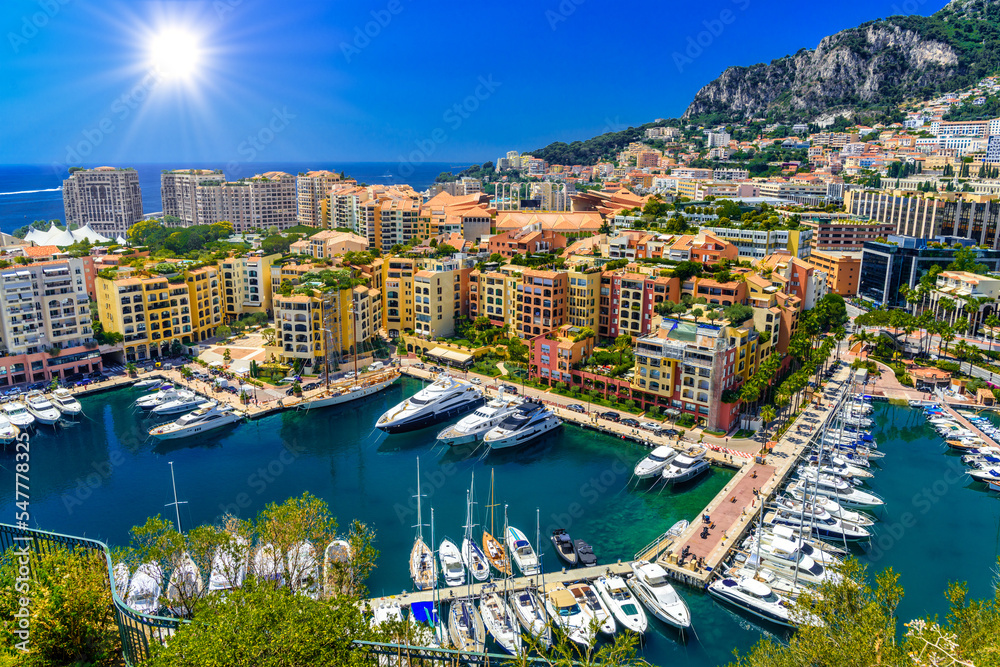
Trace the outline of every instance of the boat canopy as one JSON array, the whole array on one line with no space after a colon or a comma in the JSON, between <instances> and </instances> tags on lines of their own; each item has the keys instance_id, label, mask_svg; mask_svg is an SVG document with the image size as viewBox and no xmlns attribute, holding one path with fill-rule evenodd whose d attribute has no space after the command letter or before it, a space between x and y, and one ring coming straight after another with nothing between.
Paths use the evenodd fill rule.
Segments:
<instances>
[{"instance_id":1,"label":"boat canopy","mask_svg":"<svg viewBox=\"0 0 1000 667\"><path fill-rule=\"evenodd\" d=\"M750 578L744 578L739 582L740 587L752 594L759 597L767 597L771 592L770 588L765 584L754 579Z\"/></svg>"},{"instance_id":2,"label":"boat canopy","mask_svg":"<svg viewBox=\"0 0 1000 667\"><path fill-rule=\"evenodd\" d=\"M433 602L413 602L410 607L411 613L418 622L438 626L439 620Z\"/></svg>"}]
</instances>

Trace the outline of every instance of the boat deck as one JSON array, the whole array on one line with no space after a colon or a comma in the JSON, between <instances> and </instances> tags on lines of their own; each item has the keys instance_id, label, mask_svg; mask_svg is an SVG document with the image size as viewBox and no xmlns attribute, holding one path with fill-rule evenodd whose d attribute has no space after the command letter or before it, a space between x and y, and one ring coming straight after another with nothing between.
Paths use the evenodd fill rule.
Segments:
<instances>
[{"instance_id":1,"label":"boat deck","mask_svg":"<svg viewBox=\"0 0 1000 667\"><path fill-rule=\"evenodd\" d=\"M500 589L512 591L541 586L544 580L544 584L557 583L563 584L592 579L607 575L620 575L632 572L629 562L618 562L618 563L581 568L567 569L542 575L514 577L505 583L499 582L485 582L472 584L471 595L478 596L486 588L495 585ZM374 607L389 601L405 605L417 602L432 602L436 595L438 600L445 601L469 596L469 586L438 588L436 594L433 590L403 593L395 595L372 598L366 601Z\"/></svg>"},{"instance_id":2,"label":"boat deck","mask_svg":"<svg viewBox=\"0 0 1000 667\"><path fill-rule=\"evenodd\" d=\"M963 417L958 411L946 404L942 404L942 409L964 427L977 434L988 446L997 447L998 443L994 439L987 435L976 426Z\"/></svg>"}]
</instances>

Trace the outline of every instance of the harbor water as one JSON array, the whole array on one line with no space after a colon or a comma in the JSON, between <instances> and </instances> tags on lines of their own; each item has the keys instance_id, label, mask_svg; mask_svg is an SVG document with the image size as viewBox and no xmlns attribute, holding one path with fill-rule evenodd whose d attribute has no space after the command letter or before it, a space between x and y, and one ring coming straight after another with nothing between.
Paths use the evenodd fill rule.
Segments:
<instances>
[{"instance_id":1,"label":"harbor water","mask_svg":"<svg viewBox=\"0 0 1000 667\"><path fill-rule=\"evenodd\" d=\"M381 412L420 389L420 382L406 377L387 391L352 404L308 412L291 410L187 440L157 443L144 437L149 425L131 411L135 390L121 389L82 398L87 419L57 433L42 427L32 439L30 479L32 526L100 539L112 546L126 545L130 528L156 513L172 519L169 461L174 461L183 527L217 521L224 513L252 517L266 505L308 491L326 500L342 527L359 518L376 529L379 561L369 583L373 594L391 594L410 589L407 561L415 530L416 457L420 457L425 522L434 508L436 538L462 539L466 491L475 473L475 520L490 527L488 504L491 471L496 472L496 534L502 531L504 505L510 522L535 540L538 509L545 569L560 568L548 537L557 526L593 544L600 563L626 560L679 519L693 520L733 474L717 468L697 482L661 492L631 479L632 466L649 451L631 442L569 425L524 448L486 455L465 448L443 449L432 444L439 426L391 437L373 429ZM946 611L943 591L950 580L968 580L973 596L991 595L1000 516L997 498L970 482L917 409L877 404L875 437L887 455L871 487L887 499L873 542L856 550L863 563L899 570L907 594L900 608L902 618ZM654 664L714 665L727 663L735 647L745 651L766 632L783 633L721 606L702 592L681 589L692 610L695 632L686 639L654 621L641 651ZM15 513L13 455L9 450L0 457L0 521L12 522Z\"/></svg>"}]
</instances>

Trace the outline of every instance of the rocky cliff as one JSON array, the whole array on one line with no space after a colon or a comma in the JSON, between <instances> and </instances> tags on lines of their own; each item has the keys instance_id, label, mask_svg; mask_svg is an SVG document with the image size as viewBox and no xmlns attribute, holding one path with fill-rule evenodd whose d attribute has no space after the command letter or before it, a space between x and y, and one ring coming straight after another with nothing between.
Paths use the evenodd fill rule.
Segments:
<instances>
[{"instance_id":1,"label":"rocky cliff","mask_svg":"<svg viewBox=\"0 0 1000 667\"><path fill-rule=\"evenodd\" d=\"M931 17L901 16L871 22L825 37L815 49L804 49L766 64L727 68L722 75L699 91L685 113L685 118L705 114L719 114L733 119L771 115L786 116L807 120L832 111L895 105L909 98L926 98L944 90L952 90L974 82L978 77L995 71L1000 35L1000 3L996 0L956 0Z\"/></svg>"}]
</instances>

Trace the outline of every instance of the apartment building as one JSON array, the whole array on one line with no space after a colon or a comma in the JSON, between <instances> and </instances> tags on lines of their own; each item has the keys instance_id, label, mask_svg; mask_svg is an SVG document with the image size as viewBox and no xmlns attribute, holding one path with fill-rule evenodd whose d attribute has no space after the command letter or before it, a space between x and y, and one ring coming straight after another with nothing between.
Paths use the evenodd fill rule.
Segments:
<instances>
[{"instance_id":1,"label":"apartment building","mask_svg":"<svg viewBox=\"0 0 1000 667\"><path fill-rule=\"evenodd\" d=\"M596 333L599 329L599 308L602 279L602 272L597 268L590 268L580 267L567 272L569 286L566 313L567 323L572 327L579 329L589 328Z\"/></svg>"},{"instance_id":2,"label":"apartment building","mask_svg":"<svg viewBox=\"0 0 1000 667\"><path fill-rule=\"evenodd\" d=\"M772 337L772 344L777 346L777 351L782 354L787 354L790 339L797 332L799 316L802 311L802 302L799 297L785 293L770 280L757 273L745 274L746 302L754 311L754 322L757 329ZM775 331L778 335L774 341Z\"/></svg>"},{"instance_id":3,"label":"apartment building","mask_svg":"<svg viewBox=\"0 0 1000 667\"><path fill-rule=\"evenodd\" d=\"M273 262L280 258L280 254L265 255L258 251L245 256L228 258L220 262L222 286L221 295L224 306L223 313L226 321L233 321L248 313L262 312L272 314L272 291L271 270Z\"/></svg>"},{"instance_id":4,"label":"apartment building","mask_svg":"<svg viewBox=\"0 0 1000 667\"><path fill-rule=\"evenodd\" d=\"M318 259L327 259L350 252L361 252L368 249L368 240L364 237L352 233L324 230L290 245L290 251L294 253L306 254Z\"/></svg>"},{"instance_id":5,"label":"apartment building","mask_svg":"<svg viewBox=\"0 0 1000 667\"><path fill-rule=\"evenodd\" d=\"M953 327L964 328L966 322L971 321L971 331L978 331L987 317L996 314L1000 297L1000 277L980 275L963 271L942 271L937 277L935 286L930 295L930 308L938 321L946 322ZM971 316L966 309L971 305L975 311ZM950 300L949 306L945 307L945 298Z\"/></svg>"},{"instance_id":6,"label":"apartment building","mask_svg":"<svg viewBox=\"0 0 1000 667\"><path fill-rule=\"evenodd\" d=\"M860 250L866 241L882 238L895 233L895 225L890 223L866 220L818 219L809 219L801 221L802 225L809 227L813 230L811 245L813 252L817 250L838 252Z\"/></svg>"},{"instance_id":7,"label":"apartment building","mask_svg":"<svg viewBox=\"0 0 1000 667\"><path fill-rule=\"evenodd\" d=\"M529 338L560 327L566 323L566 312L568 292L568 275L564 272L547 271L532 269L523 271L521 282L517 287L518 335L522 338Z\"/></svg>"},{"instance_id":8,"label":"apartment building","mask_svg":"<svg viewBox=\"0 0 1000 667\"><path fill-rule=\"evenodd\" d=\"M62 182L63 198L66 224L75 227L87 225L96 232L110 238L124 237L128 229L143 218L143 208L138 173L133 169L118 169L110 167L98 167L94 169L85 169L74 171Z\"/></svg>"},{"instance_id":9,"label":"apartment building","mask_svg":"<svg viewBox=\"0 0 1000 667\"><path fill-rule=\"evenodd\" d=\"M413 282L415 274L419 269L417 260L412 258L391 257L384 260L382 267L382 282L385 298L385 306L383 312L382 325L391 337L395 337L407 330L415 330L414 309L414 289Z\"/></svg>"},{"instance_id":10,"label":"apartment building","mask_svg":"<svg viewBox=\"0 0 1000 667\"><path fill-rule=\"evenodd\" d=\"M330 196L333 186L339 184L341 179L339 174L324 170L317 170L298 175L295 180L297 195L297 223L316 227L329 228L331 219L330 204Z\"/></svg>"},{"instance_id":11,"label":"apartment building","mask_svg":"<svg viewBox=\"0 0 1000 667\"><path fill-rule=\"evenodd\" d=\"M654 277L639 273L632 273L625 271L604 272L601 278L600 297L597 332L602 339L614 339L623 334L627 334L634 337L644 335L652 329L655 313L654 306L665 301L680 302L681 281L677 278Z\"/></svg>"},{"instance_id":12,"label":"apartment building","mask_svg":"<svg viewBox=\"0 0 1000 667\"><path fill-rule=\"evenodd\" d=\"M789 254L778 252L763 258L758 264L758 268L762 270L771 269L771 284L784 292L798 297L802 301L803 309L808 310L814 308L816 304L827 292L827 274L815 268L813 264L807 261L794 257Z\"/></svg>"},{"instance_id":13,"label":"apartment building","mask_svg":"<svg viewBox=\"0 0 1000 667\"><path fill-rule=\"evenodd\" d=\"M731 337L728 325L712 325L665 318L657 329L648 336L641 337L636 341L635 356L635 373L632 384L635 389L655 397L655 405L689 414L703 420L707 429L728 431L735 425L739 412L739 403L721 403L722 391L739 384L737 369L740 361L747 365L747 349L756 342L756 332L748 325L735 329ZM744 341L742 348L736 341Z\"/></svg>"},{"instance_id":14,"label":"apartment building","mask_svg":"<svg viewBox=\"0 0 1000 667\"><path fill-rule=\"evenodd\" d=\"M860 279L862 256L861 252L850 253L813 250L807 262L827 275L827 290L845 297L850 297L857 294Z\"/></svg>"},{"instance_id":15,"label":"apartment building","mask_svg":"<svg viewBox=\"0 0 1000 667\"><path fill-rule=\"evenodd\" d=\"M551 253L567 247L567 238L557 232L550 230L538 230L530 226L528 228L503 232L490 237L486 251L491 255L498 254L507 259L517 256L526 256L539 253Z\"/></svg>"},{"instance_id":16,"label":"apartment building","mask_svg":"<svg viewBox=\"0 0 1000 667\"><path fill-rule=\"evenodd\" d=\"M729 198L741 196L741 185L731 181L718 181L691 179L677 179L676 194L697 201L702 200L709 196L720 198Z\"/></svg>"},{"instance_id":17,"label":"apartment building","mask_svg":"<svg viewBox=\"0 0 1000 667\"><path fill-rule=\"evenodd\" d=\"M845 209L853 215L865 217L878 222L892 224L897 235L924 238L943 236L971 238L977 244L995 248L1000 247L1000 204L994 195L967 193L922 193L898 190L882 191L850 190L845 197Z\"/></svg>"},{"instance_id":18,"label":"apartment building","mask_svg":"<svg viewBox=\"0 0 1000 667\"><path fill-rule=\"evenodd\" d=\"M724 259L734 261L739 258L739 249L733 244L707 233L700 233L696 235L683 235L677 238L665 249L666 255L661 255L675 261L695 261L704 264L713 265ZM641 251L637 253L637 257L642 257L648 254Z\"/></svg>"},{"instance_id":19,"label":"apartment building","mask_svg":"<svg viewBox=\"0 0 1000 667\"><path fill-rule=\"evenodd\" d=\"M428 338L449 337L454 335L456 322L460 317L469 315L470 309L469 291L471 268L464 267L462 263L456 260L432 260L414 274L413 279L414 309L414 328L417 334Z\"/></svg>"},{"instance_id":20,"label":"apartment building","mask_svg":"<svg viewBox=\"0 0 1000 667\"><path fill-rule=\"evenodd\" d=\"M77 258L67 258L11 267L0 271L0 310L4 315L0 328L0 387L27 381L38 381L75 376L81 373L101 370L101 356L94 341L83 261Z\"/></svg>"},{"instance_id":21,"label":"apartment building","mask_svg":"<svg viewBox=\"0 0 1000 667\"><path fill-rule=\"evenodd\" d=\"M221 182L226 180L222 170L192 169L167 171L161 172L161 198L164 218L172 217L177 218L179 226L190 226L202 224L199 215L198 187L201 182L206 181Z\"/></svg>"},{"instance_id":22,"label":"apartment building","mask_svg":"<svg viewBox=\"0 0 1000 667\"><path fill-rule=\"evenodd\" d=\"M550 383L564 382L571 385L574 381L573 366L583 362L592 354L596 342L594 336L576 339L582 332L582 328L566 325L554 331L534 337L528 341L530 371L532 375Z\"/></svg>"},{"instance_id":23,"label":"apartment building","mask_svg":"<svg viewBox=\"0 0 1000 667\"><path fill-rule=\"evenodd\" d=\"M507 325L510 331L516 331L518 327L519 315L517 304L518 287L521 281L521 274L513 271L486 271L472 270L469 275L469 317L473 320L480 316L487 317L493 326L501 327Z\"/></svg>"},{"instance_id":24,"label":"apartment building","mask_svg":"<svg viewBox=\"0 0 1000 667\"><path fill-rule=\"evenodd\" d=\"M813 229L797 230L780 229L768 231L747 229L704 226L700 231L714 236L736 246L740 259L747 259L758 260L774 252L783 250L802 259L808 258L811 251L811 245L813 234Z\"/></svg>"},{"instance_id":25,"label":"apartment building","mask_svg":"<svg viewBox=\"0 0 1000 667\"><path fill-rule=\"evenodd\" d=\"M126 361L135 362L168 355L174 339L187 346L211 336L212 326L198 318L207 318L209 322L221 323L222 309L218 297L218 278L213 279L207 273L189 283L183 275L169 280L165 276L134 276L122 270L123 277L97 277L98 310L105 330L123 334ZM192 314L192 300L195 308Z\"/></svg>"},{"instance_id":26,"label":"apartment building","mask_svg":"<svg viewBox=\"0 0 1000 667\"><path fill-rule=\"evenodd\" d=\"M274 171L231 182L226 181L222 171L178 170L161 174L161 192L165 214L169 210L180 219L180 225L213 224L224 221L232 223L235 233L241 233L256 229L285 229L296 224L297 207L296 178L290 174Z\"/></svg>"},{"instance_id":27,"label":"apartment building","mask_svg":"<svg viewBox=\"0 0 1000 667\"><path fill-rule=\"evenodd\" d=\"M380 322L381 296L378 290L364 286L305 287L288 296L274 294L275 323L278 338L272 351L284 363L301 366L306 372L320 373L324 371L327 363L335 364L346 355L351 355L356 350L363 352L367 343L377 334Z\"/></svg>"},{"instance_id":28,"label":"apartment building","mask_svg":"<svg viewBox=\"0 0 1000 667\"><path fill-rule=\"evenodd\" d=\"M793 181L757 181L760 197L771 197L794 200L798 197L821 197L828 195L828 187L826 183L817 183Z\"/></svg>"}]
</instances>

